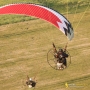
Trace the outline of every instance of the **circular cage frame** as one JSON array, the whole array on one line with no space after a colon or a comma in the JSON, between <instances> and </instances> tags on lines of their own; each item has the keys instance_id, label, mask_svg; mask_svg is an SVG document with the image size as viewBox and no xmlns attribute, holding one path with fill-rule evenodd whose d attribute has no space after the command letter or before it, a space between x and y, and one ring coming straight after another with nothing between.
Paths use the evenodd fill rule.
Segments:
<instances>
[{"instance_id":1,"label":"circular cage frame","mask_svg":"<svg viewBox=\"0 0 90 90\"><path fill-rule=\"evenodd\" d=\"M50 66L51 67L56 70L60 70L62 69L57 69L56 62L57 62L55 57L54 56L54 52L52 47L47 53L47 61ZM66 52L68 55L69 61L68 59L67 67L65 68L69 67L70 63L71 65L71 57L70 53L66 50ZM52 58L50 59L49 57L51 54ZM56 65L54 65L50 64L52 63ZM51 61L51 62L50 63L50 61Z\"/></svg>"}]
</instances>

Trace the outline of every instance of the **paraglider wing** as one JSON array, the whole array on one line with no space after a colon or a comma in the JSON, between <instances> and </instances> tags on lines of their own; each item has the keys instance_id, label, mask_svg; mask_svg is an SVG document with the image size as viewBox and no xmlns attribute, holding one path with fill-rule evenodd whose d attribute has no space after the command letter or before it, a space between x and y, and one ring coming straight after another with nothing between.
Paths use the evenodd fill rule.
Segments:
<instances>
[{"instance_id":1,"label":"paraglider wing","mask_svg":"<svg viewBox=\"0 0 90 90\"><path fill-rule=\"evenodd\" d=\"M26 4L22 3L24 4L11 4L0 7L0 15L7 14L20 14L24 15L37 17L45 20L53 24L58 28L59 28L59 30L63 32L68 38L70 40L73 38L74 34L73 29L70 23L64 16L57 12L47 7L39 5L33 4Z\"/></svg>"}]
</instances>

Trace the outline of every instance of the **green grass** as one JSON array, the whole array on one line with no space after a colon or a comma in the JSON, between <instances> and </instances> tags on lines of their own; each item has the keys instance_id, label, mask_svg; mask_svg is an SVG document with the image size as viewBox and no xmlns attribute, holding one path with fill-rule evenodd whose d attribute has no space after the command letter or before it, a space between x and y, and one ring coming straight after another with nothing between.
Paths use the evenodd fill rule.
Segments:
<instances>
[{"instance_id":1,"label":"green grass","mask_svg":"<svg viewBox=\"0 0 90 90\"><path fill-rule=\"evenodd\" d=\"M47 62L47 53L52 47L52 42L54 42L55 43L57 47L64 47L67 41L67 40L66 36L55 27L51 24L43 20L39 19L37 19L31 20L31 17L26 17L22 16L22 17L16 15L16 16L11 15L7 16L1 16L1 20L3 24L0 25L0 90L32 90L22 84L25 83L26 76L28 75L31 77L36 77L37 81L37 83L36 90L84 90L89 90L90 88L90 57L89 59L90 53L90 14L89 7L87 11L84 15L84 12L68 14L68 18L66 13L66 15L65 16L69 19L73 26L75 35L73 39L73 40L68 42L68 50L71 56L71 65L66 69L62 71L55 70L50 67ZM82 85L85 87L70 87L66 88L65 83L78 85ZM8 0L5 2L2 0L1 4L5 5L3 4L11 3L12 1ZM17 2L21 0L12 0L14 1L12 2ZM12 17L16 17L15 18L13 22ZM82 12L86 10L82 8ZM59 0L58 1L57 5L61 1ZM7 25L3 23L8 22ZM25 18L27 19L23 21L24 17ZM35 0L36 2L40 0ZM81 22L78 24L79 20ZM56 0L52 1L53 2Z\"/></svg>"},{"instance_id":2,"label":"green grass","mask_svg":"<svg viewBox=\"0 0 90 90\"><path fill-rule=\"evenodd\" d=\"M2 15L0 16L1 20L0 25L3 25L11 23L24 22L24 21L35 20L35 18L27 16L17 15ZM14 18L14 19L13 20L13 18Z\"/></svg>"}]
</instances>

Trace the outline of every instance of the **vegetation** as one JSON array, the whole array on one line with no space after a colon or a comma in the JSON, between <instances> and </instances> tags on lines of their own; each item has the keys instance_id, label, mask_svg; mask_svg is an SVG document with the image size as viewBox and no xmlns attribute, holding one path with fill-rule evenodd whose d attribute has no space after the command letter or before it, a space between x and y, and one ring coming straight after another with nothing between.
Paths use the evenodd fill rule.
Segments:
<instances>
[{"instance_id":1,"label":"vegetation","mask_svg":"<svg viewBox=\"0 0 90 90\"><path fill-rule=\"evenodd\" d=\"M66 69L62 71L55 70L50 67L47 62L47 53L52 47L52 42L56 43L56 47L63 47L67 44L67 39L57 28L45 21L40 19L35 19L31 17L14 15L5 15L0 16L0 21L1 19L0 26L0 90L32 90L25 86L24 85L27 74L31 77L36 77L37 81L36 90L80 90L78 89L85 90L89 90L90 88L90 57L89 59L90 53L90 7L87 2L90 2L89 0L38 0L23 0L23 2L28 2L46 5L58 11L58 12L62 11L72 24L74 29L74 37L72 41L68 41L68 48L67 48L71 56L71 65ZM6 4L22 2L22 0L10 0L4 1L6 0L1 0L0 4L1 6ZM69 2L68 5L68 10L69 14L66 14L67 10L60 9L59 5L66 6L67 8L67 1ZM76 5L77 7L76 2L80 3L78 8L77 8L73 6L73 10L70 5L72 3Z\"/></svg>"}]
</instances>

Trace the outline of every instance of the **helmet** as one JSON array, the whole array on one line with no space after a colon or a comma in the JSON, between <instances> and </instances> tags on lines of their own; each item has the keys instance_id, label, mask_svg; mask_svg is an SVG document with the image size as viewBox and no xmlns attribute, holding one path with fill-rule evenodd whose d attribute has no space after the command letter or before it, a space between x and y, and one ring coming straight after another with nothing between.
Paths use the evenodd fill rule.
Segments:
<instances>
[{"instance_id":1,"label":"helmet","mask_svg":"<svg viewBox=\"0 0 90 90\"><path fill-rule=\"evenodd\" d=\"M58 50L61 52L63 52L63 50L61 49Z\"/></svg>"},{"instance_id":2,"label":"helmet","mask_svg":"<svg viewBox=\"0 0 90 90\"><path fill-rule=\"evenodd\" d=\"M32 79L33 78L28 79L31 81Z\"/></svg>"}]
</instances>

